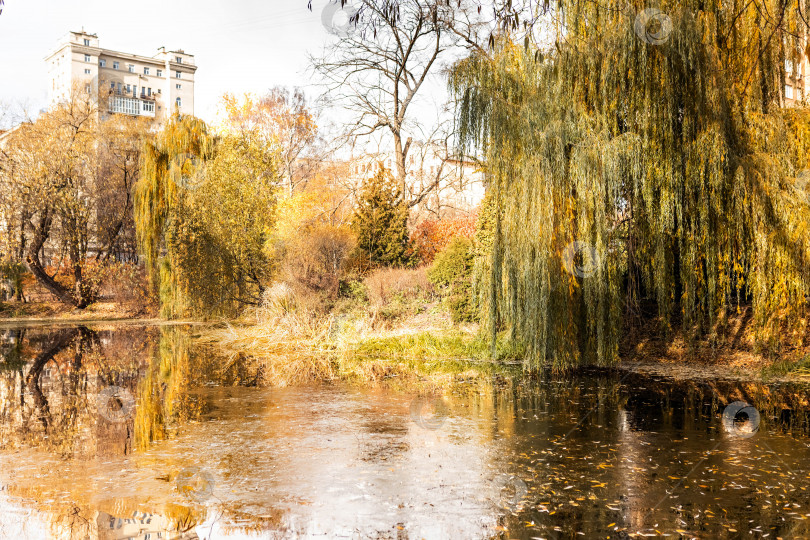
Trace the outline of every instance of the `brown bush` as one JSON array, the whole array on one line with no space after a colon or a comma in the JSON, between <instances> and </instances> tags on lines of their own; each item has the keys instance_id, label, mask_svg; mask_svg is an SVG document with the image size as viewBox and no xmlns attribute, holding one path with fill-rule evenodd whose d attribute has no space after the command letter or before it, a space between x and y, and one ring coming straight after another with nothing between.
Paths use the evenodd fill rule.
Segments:
<instances>
[{"instance_id":1,"label":"brown bush","mask_svg":"<svg viewBox=\"0 0 810 540\"><path fill-rule=\"evenodd\" d=\"M345 269L347 259L355 246L355 239L351 232L345 228L328 225L317 225L309 228L287 245L283 263L283 271L288 282L300 284L314 290L324 291L331 295L337 294L339 283Z\"/></svg>"},{"instance_id":2,"label":"brown bush","mask_svg":"<svg viewBox=\"0 0 810 540\"><path fill-rule=\"evenodd\" d=\"M426 267L421 267L414 269L392 268L379 268L366 277L365 283L368 290L369 300L374 304L381 305L389 303L395 296L400 296L404 299L413 299L433 292L433 287L427 277Z\"/></svg>"},{"instance_id":3,"label":"brown bush","mask_svg":"<svg viewBox=\"0 0 810 540\"><path fill-rule=\"evenodd\" d=\"M153 304L155 300L150 288L145 269L141 266L131 263L110 263L105 266L105 271L101 280L100 290L102 298L109 299L121 303L141 305L146 308Z\"/></svg>"},{"instance_id":4,"label":"brown bush","mask_svg":"<svg viewBox=\"0 0 810 540\"><path fill-rule=\"evenodd\" d=\"M423 221L417 225L411 235L410 241L419 259L422 264L430 264L438 253L444 249L456 238L471 238L475 235L477 218L477 214L449 217L438 219L430 219Z\"/></svg>"}]
</instances>

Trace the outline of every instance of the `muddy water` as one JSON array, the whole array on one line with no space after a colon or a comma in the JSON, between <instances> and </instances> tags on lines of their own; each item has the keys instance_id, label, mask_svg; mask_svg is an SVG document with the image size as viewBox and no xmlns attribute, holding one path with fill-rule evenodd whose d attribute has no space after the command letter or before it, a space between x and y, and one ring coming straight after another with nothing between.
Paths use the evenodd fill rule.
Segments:
<instances>
[{"instance_id":1,"label":"muddy water","mask_svg":"<svg viewBox=\"0 0 810 540\"><path fill-rule=\"evenodd\" d=\"M770 386L729 382L678 382L623 373L585 372L565 377L457 388L441 398L337 385L274 389L255 388L256 373L238 361L226 361L194 347L190 329L126 327L36 328L0 331L0 538L614 538L668 536L674 538L810 538L810 394L804 386Z\"/></svg>"}]
</instances>

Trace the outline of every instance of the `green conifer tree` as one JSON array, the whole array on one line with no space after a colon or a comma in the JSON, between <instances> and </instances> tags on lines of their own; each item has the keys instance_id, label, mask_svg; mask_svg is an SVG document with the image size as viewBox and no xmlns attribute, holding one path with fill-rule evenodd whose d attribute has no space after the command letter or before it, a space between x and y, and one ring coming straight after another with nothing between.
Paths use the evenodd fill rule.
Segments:
<instances>
[{"instance_id":1,"label":"green conifer tree","mask_svg":"<svg viewBox=\"0 0 810 540\"><path fill-rule=\"evenodd\" d=\"M409 239L407 226L408 210L402 196L402 190L387 170L380 168L377 174L367 179L364 183L352 221L352 227L357 236L357 247L365 252L371 264L387 266L402 266L410 263Z\"/></svg>"}]
</instances>

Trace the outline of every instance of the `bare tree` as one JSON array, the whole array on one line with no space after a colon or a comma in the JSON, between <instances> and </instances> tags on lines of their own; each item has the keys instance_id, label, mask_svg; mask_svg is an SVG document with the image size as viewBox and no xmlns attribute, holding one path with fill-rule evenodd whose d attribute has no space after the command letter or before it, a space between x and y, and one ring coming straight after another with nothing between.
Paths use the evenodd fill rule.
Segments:
<instances>
[{"instance_id":1,"label":"bare tree","mask_svg":"<svg viewBox=\"0 0 810 540\"><path fill-rule=\"evenodd\" d=\"M315 175L323 159L324 145L319 133L317 109L311 106L302 90L298 88L291 91L283 87L276 87L258 97L247 95L240 98L231 94L225 94L223 101L227 122L230 128L245 131L249 130L265 138L267 143L279 147L280 171L287 186L288 194L292 195L296 189L301 188Z\"/></svg>"},{"instance_id":2,"label":"bare tree","mask_svg":"<svg viewBox=\"0 0 810 540\"><path fill-rule=\"evenodd\" d=\"M414 133L419 131L419 123L413 116L414 103L431 75L438 74L441 66L458 40L457 34L451 30L452 9L447 8L444 2L427 0L402 0L395 5L390 2L377 0L361 0L358 16L339 32L338 42L329 47L321 57L311 59L315 72L323 77L327 92L334 104L342 105L355 115L348 128L348 137L355 138L382 135L389 137L394 159L393 173L402 186L404 196L411 207L425 198L425 193L414 193L407 181L407 160Z\"/></svg>"}]
</instances>

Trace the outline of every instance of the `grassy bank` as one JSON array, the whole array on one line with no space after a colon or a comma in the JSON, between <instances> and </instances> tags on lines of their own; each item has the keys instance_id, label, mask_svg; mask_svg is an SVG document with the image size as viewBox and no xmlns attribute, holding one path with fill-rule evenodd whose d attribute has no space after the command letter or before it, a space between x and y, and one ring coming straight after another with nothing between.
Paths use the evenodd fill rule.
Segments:
<instances>
[{"instance_id":1,"label":"grassy bank","mask_svg":"<svg viewBox=\"0 0 810 540\"><path fill-rule=\"evenodd\" d=\"M10 302L0 302L0 322L69 322L126 320L137 319L156 320L156 310L150 306L144 306L143 304L106 301L94 303L84 309L78 309L58 301Z\"/></svg>"},{"instance_id":2,"label":"grassy bank","mask_svg":"<svg viewBox=\"0 0 810 540\"><path fill-rule=\"evenodd\" d=\"M256 365L261 385L284 386L339 380L362 384L381 384L429 390L446 387L454 384L515 376L522 372L518 352L508 347L500 348L496 361L491 359L489 345L480 338L476 325L453 325L448 313L435 304L427 303L408 316L400 316L393 322L381 317L379 310L357 310L320 316L305 312L293 311L282 314L259 310L250 318L215 326L202 331L197 342L213 347L227 359L224 369L231 363L246 360Z\"/></svg>"},{"instance_id":3,"label":"grassy bank","mask_svg":"<svg viewBox=\"0 0 810 540\"><path fill-rule=\"evenodd\" d=\"M261 385L282 386L339 380L368 384L437 389L464 383L489 381L524 375L522 349L507 341L499 343L496 358L492 359L489 345L474 324L454 324L441 303L413 301L401 304L401 315L391 320L380 315L388 309L383 305L372 308L365 306L318 316L304 310L278 310L264 308L253 313L251 317L205 330L200 337L201 342L214 347L232 362L244 359L255 365ZM623 341L617 369L684 379L733 379L751 381L810 381L810 356L801 338L792 350L758 351L744 312L711 338L692 342L678 332L663 337L654 321Z\"/></svg>"}]
</instances>

